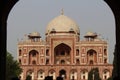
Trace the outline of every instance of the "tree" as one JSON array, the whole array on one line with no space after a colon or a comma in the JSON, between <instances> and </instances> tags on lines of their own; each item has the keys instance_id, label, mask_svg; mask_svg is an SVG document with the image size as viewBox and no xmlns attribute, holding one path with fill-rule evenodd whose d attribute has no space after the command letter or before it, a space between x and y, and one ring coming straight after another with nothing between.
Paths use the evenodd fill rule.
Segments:
<instances>
[{"instance_id":1,"label":"tree","mask_svg":"<svg viewBox=\"0 0 120 80\"><path fill-rule=\"evenodd\" d=\"M95 68L91 69L91 70L88 74L88 80L101 80L100 75L99 77L99 72L98 68Z\"/></svg>"},{"instance_id":2,"label":"tree","mask_svg":"<svg viewBox=\"0 0 120 80\"><path fill-rule=\"evenodd\" d=\"M119 77L118 73L119 69L118 71L119 67L118 69L118 61L119 63L117 53L117 49L115 47L114 53L112 54L114 54L113 67L112 75L113 79L118 80L116 79L115 79L118 75Z\"/></svg>"},{"instance_id":3,"label":"tree","mask_svg":"<svg viewBox=\"0 0 120 80\"><path fill-rule=\"evenodd\" d=\"M106 80L113 80L112 76L111 76Z\"/></svg>"},{"instance_id":4,"label":"tree","mask_svg":"<svg viewBox=\"0 0 120 80\"><path fill-rule=\"evenodd\" d=\"M18 64L17 60L14 60L14 59L10 53L8 52L7 51L6 58L6 80L11 80L13 78L17 77L21 74L22 70L20 67L19 62Z\"/></svg>"},{"instance_id":5,"label":"tree","mask_svg":"<svg viewBox=\"0 0 120 80\"><path fill-rule=\"evenodd\" d=\"M29 75L27 75L26 78L26 80L31 80L31 76Z\"/></svg>"}]
</instances>

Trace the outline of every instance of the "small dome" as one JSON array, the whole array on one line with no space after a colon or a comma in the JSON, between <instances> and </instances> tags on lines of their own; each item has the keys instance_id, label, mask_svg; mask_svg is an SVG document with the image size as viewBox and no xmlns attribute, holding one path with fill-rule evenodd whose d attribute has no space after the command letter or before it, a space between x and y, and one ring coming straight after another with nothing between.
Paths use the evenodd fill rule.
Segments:
<instances>
[{"instance_id":1,"label":"small dome","mask_svg":"<svg viewBox=\"0 0 120 80\"><path fill-rule=\"evenodd\" d=\"M79 27L73 20L66 16L62 14L61 15L55 18L51 21L49 23L47 26L46 30L46 34L50 33L54 28L55 32L68 32L72 29L75 33L80 34Z\"/></svg>"},{"instance_id":2,"label":"small dome","mask_svg":"<svg viewBox=\"0 0 120 80\"><path fill-rule=\"evenodd\" d=\"M40 33L36 32L35 32L33 32L28 35L30 36L35 36L33 37L37 36L35 37L40 36Z\"/></svg>"},{"instance_id":3,"label":"small dome","mask_svg":"<svg viewBox=\"0 0 120 80\"><path fill-rule=\"evenodd\" d=\"M90 37L94 36L92 37L97 36L97 34L92 32L87 32L85 36L85 37L92 36Z\"/></svg>"}]
</instances>

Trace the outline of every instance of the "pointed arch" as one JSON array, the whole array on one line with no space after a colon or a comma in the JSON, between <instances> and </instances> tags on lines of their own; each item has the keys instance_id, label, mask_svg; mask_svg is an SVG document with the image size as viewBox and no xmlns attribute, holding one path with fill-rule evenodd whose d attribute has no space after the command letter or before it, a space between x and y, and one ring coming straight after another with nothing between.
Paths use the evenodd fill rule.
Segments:
<instances>
[{"instance_id":1,"label":"pointed arch","mask_svg":"<svg viewBox=\"0 0 120 80\"><path fill-rule=\"evenodd\" d=\"M77 70L76 69L72 69L70 72L70 80L77 80Z\"/></svg>"},{"instance_id":2,"label":"pointed arch","mask_svg":"<svg viewBox=\"0 0 120 80\"><path fill-rule=\"evenodd\" d=\"M40 69L37 73L38 80L43 80L45 78L45 74L44 70Z\"/></svg>"},{"instance_id":3,"label":"pointed arch","mask_svg":"<svg viewBox=\"0 0 120 80\"><path fill-rule=\"evenodd\" d=\"M63 78L64 79L68 78L67 77L66 74L66 70L62 69L59 71L59 76Z\"/></svg>"},{"instance_id":4,"label":"pointed arch","mask_svg":"<svg viewBox=\"0 0 120 80\"><path fill-rule=\"evenodd\" d=\"M83 69L82 71L81 69L80 75L80 79L85 80L89 79L88 78L88 70L87 69Z\"/></svg>"},{"instance_id":5,"label":"pointed arch","mask_svg":"<svg viewBox=\"0 0 120 80\"><path fill-rule=\"evenodd\" d=\"M97 52L93 49L91 49L87 51L87 60L88 64L92 65L96 63L97 63Z\"/></svg>"},{"instance_id":6,"label":"pointed arch","mask_svg":"<svg viewBox=\"0 0 120 80\"><path fill-rule=\"evenodd\" d=\"M38 63L39 59L39 54L37 50L31 50L29 53L29 64L32 65L37 65L39 62Z\"/></svg>"},{"instance_id":7,"label":"pointed arch","mask_svg":"<svg viewBox=\"0 0 120 80\"><path fill-rule=\"evenodd\" d=\"M49 76L52 76L54 80L55 78L56 80L56 71L53 69L52 69L48 71Z\"/></svg>"},{"instance_id":8,"label":"pointed arch","mask_svg":"<svg viewBox=\"0 0 120 80\"><path fill-rule=\"evenodd\" d=\"M70 59L71 51L71 47L63 43L62 43L58 45L54 48L54 54L55 64L61 64L65 65L66 64L70 64Z\"/></svg>"},{"instance_id":9,"label":"pointed arch","mask_svg":"<svg viewBox=\"0 0 120 80\"><path fill-rule=\"evenodd\" d=\"M105 80L109 78L110 76L110 71L108 69L104 69L102 75L103 73L103 79L105 79Z\"/></svg>"},{"instance_id":10,"label":"pointed arch","mask_svg":"<svg viewBox=\"0 0 120 80\"><path fill-rule=\"evenodd\" d=\"M25 73L30 76L31 76L31 79L34 80L34 71L30 69Z\"/></svg>"}]
</instances>

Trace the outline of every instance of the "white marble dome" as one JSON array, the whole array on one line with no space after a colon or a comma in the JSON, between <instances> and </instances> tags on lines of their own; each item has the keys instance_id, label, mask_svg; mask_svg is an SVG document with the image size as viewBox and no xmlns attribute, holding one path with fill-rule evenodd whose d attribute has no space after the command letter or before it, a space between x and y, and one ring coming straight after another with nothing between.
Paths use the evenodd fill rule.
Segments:
<instances>
[{"instance_id":1,"label":"white marble dome","mask_svg":"<svg viewBox=\"0 0 120 80\"><path fill-rule=\"evenodd\" d=\"M73 31L78 34L80 34L79 27L75 22L76 21L74 21L68 17L62 14L60 16L56 17L51 21L48 23L46 30L46 34L48 34L52 31L55 31L56 33L59 32L68 32L72 30Z\"/></svg>"}]
</instances>

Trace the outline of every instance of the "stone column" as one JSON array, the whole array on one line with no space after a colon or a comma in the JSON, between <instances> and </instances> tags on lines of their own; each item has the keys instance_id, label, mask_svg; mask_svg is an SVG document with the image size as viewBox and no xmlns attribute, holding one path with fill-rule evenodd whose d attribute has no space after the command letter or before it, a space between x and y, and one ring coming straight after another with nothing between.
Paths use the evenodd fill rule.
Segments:
<instances>
[{"instance_id":1,"label":"stone column","mask_svg":"<svg viewBox=\"0 0 120 80\"><path fill-rule=\"evenodd\" d=\"M80 80L80 71L78 67L77 72L77 80Z\"/></svg>"}]
</instances>

